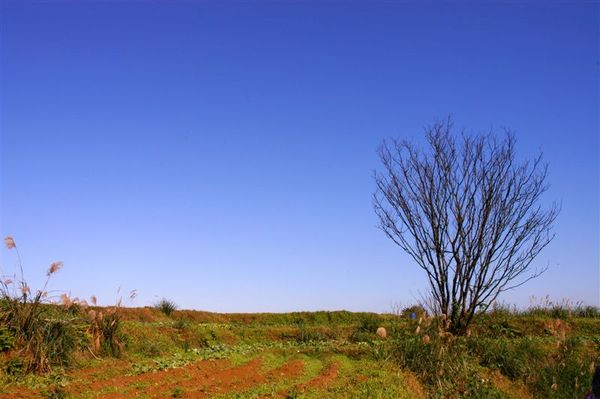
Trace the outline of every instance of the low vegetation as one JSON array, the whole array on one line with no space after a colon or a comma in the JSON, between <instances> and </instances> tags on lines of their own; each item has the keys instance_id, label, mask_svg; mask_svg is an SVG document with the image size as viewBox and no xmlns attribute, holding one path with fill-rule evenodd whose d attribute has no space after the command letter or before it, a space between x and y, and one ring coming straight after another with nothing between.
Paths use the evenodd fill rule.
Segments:
<instances>
[{"instance_id":1,"label":"low vegetation","mask_svg":"<svg viewBox=\"0 0 600 399\"><path fill-rule=\"evenodd\" d=\"M578 312L564 312L562 318L555 318L552 308L545 313L511 312L504 310L482 316L467 336L453 336L442 329L443 319L423 316L417 319L401 315L383 315L343 312L293 313L289 314L231 315L188 311L174 320L155 308L120 308L119 359L110 347L95 347L91 327L94 322L83 312L73 313L68 320L88 338L68 348L72 361L66 362L53 360L44 373L32 373L15 363L22 356L5 328L0 335L0 342L5 342L0 360L0 398L15 397L16 392L26 397L43 397L60 391L65 397L88 398L111 394L115 397L142 395L146 397L193 397L201 391L209 397L229 398L285 397L292 398L348 397L383 398L481 398L533 398L542 397L565 398L581 397L589 387L593 368L600 355L600 317L582 317ZM66 308L56 305L48 310L67 318ZM383 326L387 331L387 338L378 337L374 329ZM100 388L92 392L91 386Z\"/></svg>"},{"instance_id":2,"label":"low vegetation","mask_svg":"<svg viewBox=\"0 0 600 399\"><path fill-rule=\"evenodd\" d=\"M46 286L33 293L23 278L3 276L0 287L0 398L60 398L127 397L304 398L579 398L588 390L594 368L600 358L600 319L598 308L578 304L533 299L530 307L524 310L498 305L483 313L464 335L454 335L448 332L446 316L434 317L419 306L400 308L390 314L340 312L301 312L282 314L220 314L176 309L174 302L163 300L153 307L139 308L123 307L120 300L113 306L98 307L95 296L89 302L64 295L54 299L46 293ZM47 271L47 281L57 273L62 264L54 262ZM6 247L17 249L11 238Z\"/></svg>"}]
</instances>

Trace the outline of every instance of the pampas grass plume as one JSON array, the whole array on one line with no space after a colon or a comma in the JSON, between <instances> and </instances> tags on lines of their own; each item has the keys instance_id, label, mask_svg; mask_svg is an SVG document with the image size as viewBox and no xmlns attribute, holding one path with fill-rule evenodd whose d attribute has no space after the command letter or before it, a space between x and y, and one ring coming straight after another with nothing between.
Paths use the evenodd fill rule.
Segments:
<instances>
[{"instance_id":1,"label":"pampas grass plume","mask_svg":"<svg viewBox=\"0 0 600 399\"><path fill-rule=\"evenodd\" d=\"M56 272L63 267L63 262L57 261L51 264L49 269L48 270L47 275L49 276Z\"/></svg>"},{"instance_id":2,"label":"pampas grass plume","mask_svg":"<svg viewBox=\"0 0 600 399\"><path fill-rule=\"evenodd\" d=\"M4 239L5 243L5 247L6 245L7 249L10 249L15 248L16 246L14 239L10 236L6 236Z\"/></svg>"}]
</instances>

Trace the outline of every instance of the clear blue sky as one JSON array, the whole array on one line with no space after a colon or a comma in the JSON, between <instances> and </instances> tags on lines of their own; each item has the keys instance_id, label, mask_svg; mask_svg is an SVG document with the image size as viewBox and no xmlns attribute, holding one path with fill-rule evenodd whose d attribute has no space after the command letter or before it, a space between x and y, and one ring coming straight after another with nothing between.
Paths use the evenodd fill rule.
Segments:
<instances>
[{"instance_id":1,"label":"clear blue sky","mask_svg":"<svg viewBox=\"0 0 600 399\"><path fill-rule=\"evenodd\" d=\"M507 4L467 4L367 2L212 2L22 1L1 1L1 233L13 235L21 249L28 279L38 289L48 265L56 259L65 263L51 286L84 298L95 293L103 304L112 302L118 287L140 291L135 305L146 305L165 295L183 307L219 311L281 311L327 309L389 311L393 302L410 303L428 288L422 275L407 256L378 230L371 204L373 170L379 166L375 151L382 137L422 138L422 127L451 113L457 126L479 131L506 126L516 130L519 156L529 157L542 150L551 167L548 200L562 201L563 209L557 223L557 237L535 262L551 268L544 276L503 297L509 302L527 306L529 295L549 296L600 305L599 218L599 4L594 2ZM2 268L15 267L14 253L2 249Z\"/></svg>"}]
</instances>

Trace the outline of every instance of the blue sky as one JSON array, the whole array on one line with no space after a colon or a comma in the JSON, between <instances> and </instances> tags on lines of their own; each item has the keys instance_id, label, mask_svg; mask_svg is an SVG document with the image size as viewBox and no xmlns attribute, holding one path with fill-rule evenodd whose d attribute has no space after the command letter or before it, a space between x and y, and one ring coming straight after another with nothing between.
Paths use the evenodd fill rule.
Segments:
<instances>
[{"instance_id":1,"label":"blue sky","mask_svg":"<svg viewBox=\"0 0 600 399\"><path fill-rule=\"evenodd\" d=\"M389 311L392 303L411 304L427 287L424 277L407 256L378 230L371 204L377 144L385 137L400 137L422 140L422 127L451 114L457 127L479 132L508 126L516 131L519 157L528 158L543 150L550 167L551 188L546 198L563 202L554 240L535 262L539 266L550 265L550 270L540 278L502 297L508 302L527 306L531 294L600 305L599 226L599 5L591 2L510 4L354 2L232 2L2 1L1 6L1 106L1 233L13 236L20 247L28 278L34 287L41 285L46 268L55 259L66 264L50 285L83 298L95 294L103 304L113 303L118 288L139 290L135 305L147 305L164 295L186 308L233 312L333 309ZM15 268L15 254L2 249L2 268Z\"/></svg>"}]
</instances>

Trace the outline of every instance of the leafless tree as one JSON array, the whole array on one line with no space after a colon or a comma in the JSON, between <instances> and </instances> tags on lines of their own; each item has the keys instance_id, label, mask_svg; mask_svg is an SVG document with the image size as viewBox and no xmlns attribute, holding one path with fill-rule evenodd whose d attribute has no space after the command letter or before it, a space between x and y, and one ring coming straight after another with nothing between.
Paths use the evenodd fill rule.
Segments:
<instances>
[{"instance_id":1,"label":"leafless tree","mask_svg":"<svg viewBox=\"0 0 600 399\"><path fill-rule=\"evenodd\" d=\"M543 163L541 154L529 161L519 163L515 158L515 136L508 130L500 139L492 133L483 135L454 134L451 120L433 124L425 129L428 149L424 150L415 144L404 140L384 141L378 151L384 171L375 173L376 191L373 196L374 209L379 219L379 226L387 236L411 256L426 273L438 312L445 315L450 322L448 329L455 334L464 334L475 316L488 308L502 292L521 285L544 272L546 268L533 268L532 261L554 238L552 228L560 209L555 203L545 207L540 203L540 197L548 190L547 178L548 166Z\"/></svg>"}]
</instances>

